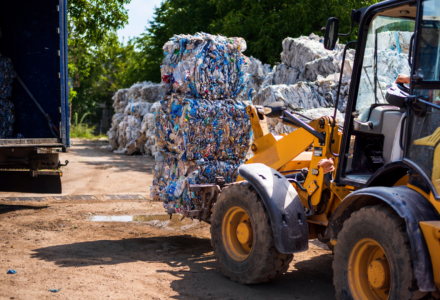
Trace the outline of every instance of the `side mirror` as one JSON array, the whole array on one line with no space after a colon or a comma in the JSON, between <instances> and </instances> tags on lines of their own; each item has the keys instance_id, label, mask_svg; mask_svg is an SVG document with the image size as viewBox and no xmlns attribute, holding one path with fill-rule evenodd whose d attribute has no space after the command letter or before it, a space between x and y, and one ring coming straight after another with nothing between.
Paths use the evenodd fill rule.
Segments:
<instances>
[{"instance_id":1,"label":"side mirror","mask_svg":"<svg viewBox=\"0 0 440 300\"><path fill-rule=\"evenodd\" d=\"M324 41L324 48L328 50L334 50L336 43L338 39L339 22L340 21L336 18L333 17L328 19L325 32Z\"/></svg>"}]
</instances>

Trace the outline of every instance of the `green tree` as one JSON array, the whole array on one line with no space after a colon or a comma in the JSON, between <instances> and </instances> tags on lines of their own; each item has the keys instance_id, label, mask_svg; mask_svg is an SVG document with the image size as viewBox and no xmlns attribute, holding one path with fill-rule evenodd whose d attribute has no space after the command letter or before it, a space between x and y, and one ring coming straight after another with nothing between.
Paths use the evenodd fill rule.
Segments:
<instances>
[{"instance_id":1,"label":"green tree","mask_svg":"<svg viewBox=\"0 0 440 300\"><path fill-rule=\"evenodd\" d=\"M246 39L248 46L247 55L252 55L267 63L273 64L280 61L280 54L282 50L282 40L287 37L296 37L313 33L322 35L321 28L326 24L328 17L337 17L340 21L340 32L349 32L351 24L350 18L351 10L371 5L380 1L377 0L294 0L243 0L239 1L233 0L213 0L216 4L219 15L227 14L224 18L214 20L211 26L227 36L241 36ZM349 38L354 39L356 36L356 32ZM341 42L346 42L348 38L343 38Z\"/></svg>"},{"instance_id":2,"label":"green tree","mask_svg":"<svg viewBox=\"0 0 440 300\"><path fill-rule=\"evenodd\" d=\"M248 47L245 53L247 57L251 55L259 59L264 63L274 64L280 61L283 39L287 37L297 37L313 33L321 35L320 30L325 25L328 18L334 16L340 18L340 31L348 33L351 24L350 19L351 10L371 5L380 1L378 0L165 0L159 8L157 8L155 17L146 33L137 40L137 45L147 58L144 67L145 72L142 79L158 82L160 78L159 66L163 58L162 46L174 35L182 33L193 34L200 31L229 36L237 36L245 38ZM356 32L351 38L356 38ZM346 42L347 38L340 41Z\"/></svg>"},{"instance_id":3,"label":"green tree","mask_svg":"<svg viewBox=\"0 0 440 300\"><path fill-rule=\"evenodd\" d=\"M73 104L74 113L78 108L81 115L82 110L93 109L97 104L92 105L84 96L84 89L79 88L82 85L88 85L87 79L91 79L92 73L96 73L96 49L100 49L106 45L115 45L114 40L114 32L127 24L128 20L128 15L124 5L130 3L131 0L68 0L68 25L69 37L68 41L69 57L69 76L72 80L73 86L71 87L70 98ZM92 99L95 99L95 95L91 95ZM102 95L101 89L98 94ZM82 93L81 97L78 96Z\"/></svg>"},{"instance_id":4,"label":"green tree","mask_svg":"<svg viewBox=\"0 0 440 300\"><path fill-rule=\"evenodd\" d=\"M101 46L85 49L88 53L83 56L86 67L88 71L87 75L81 78L79 82L79 86L75 87L76 96L72 104L73 112L82 115L89 112L87 119L93 123L97 123L101 116L97 106L101 103L106 104L107 107L111 107L112 101L112 97L117 90L131 85L139 81L138 78L143 71L140 67L140 63L144 62L143 54L135 50L134 42L131 39L126 45L122 42L119 42L117 35L114 33L110 33L105 42Z\"/></svg>"},{"instance_id":5,"label":"green tree","mask_svg":"<svg viewBox=\"0 0 440 300\"><path fill-rule=\"evenodd\" d=\"M146 33L142 34L142 37L138 38L136 42L137 46L145 56L146 60L142 66L144 72L140 78L141 81L146 80L154 82L160 82L160 65L163 59L163 46L174 34L194 34L198 32L208 32L214 34L221 33L210 27L214 19L218 18L216 5L209 0L165 0L160 7L156 8L154 20L149 22L149 27Z\"/></svg>"}]
</instances>

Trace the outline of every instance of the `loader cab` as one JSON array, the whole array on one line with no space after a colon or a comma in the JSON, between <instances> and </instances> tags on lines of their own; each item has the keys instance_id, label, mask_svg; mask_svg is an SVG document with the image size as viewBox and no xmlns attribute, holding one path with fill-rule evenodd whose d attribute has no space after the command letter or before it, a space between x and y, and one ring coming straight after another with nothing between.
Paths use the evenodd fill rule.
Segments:
<instances>
[{"instance_id":1,"label":"loader cab","mask_svg":"<svg viewBox=\"0 0 440 300\"><path fill-rule=\"evenodd\" d=\"M418 95L431 103L440 103L440 50L439 45L440 23L440 1L434 0L423 1L385 1L358 12L359 30L343 136L336 179L337 183L361 188L373 185L381 177L381 185L393 186L408 173L410 182L428 193L432 190L436 196L440 191L440 147L436 147L440 140L440 110L413 101L414 105L405 100L405 96L393 102L388 96L389 88L400 89L403 95ZM412 76L409 85L397 87L393 85L398 75Z\"/></svg>"}]
</instances>

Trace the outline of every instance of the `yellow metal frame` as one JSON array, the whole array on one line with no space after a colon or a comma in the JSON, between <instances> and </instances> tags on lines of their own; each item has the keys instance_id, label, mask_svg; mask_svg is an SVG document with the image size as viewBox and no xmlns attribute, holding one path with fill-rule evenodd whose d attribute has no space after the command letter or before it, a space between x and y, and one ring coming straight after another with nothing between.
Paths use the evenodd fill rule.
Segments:
<instances>
[{"instance_id":1,"label":"yellow metal frame","mask_svg":"<svg viewBox=\"0 0 440 300\"><path fill-rule=\"evenodd\" d=\"M308 217L310 239L316 238L317 234L322 231L323 226L328 226L328 217L337 208L344 198L357 188L350 186L337 186L334 182L328 188L324 183L324 174L317 164L324 158L334 158L336 167L339 159L333 156L328 147L328 143L332 142L332 153L339 153L342 134L338 130L337 124L334 131L333 141L330 140L332 117L324 117L312 121L308 124L316 131L325 135L325 145L321 146L319 140L305 130L300 128L287 135L276 136L268 132L266 117L259 113L259 107L248 106L247 111L250 117L254 135L254 141L251 148L255 155L246 163L262 163L281 172L306 168L310 170L304 184L307 191L303 191L293 184L297 191L304 207L309 208L308 201L309 196L315 210L320 203L323 191L329 188L331 195L325 211L321 214ZM387 299L386 295L382 293L383 288L375 291L373 278L380 281L384 269L383 264L373 263L371 260L376 254L383 250L377 242L364 240L357 245L352 260L354 264L350 265L353 296L357 294L356 299ZM434 271L434 279L438 289L440 289L440 221L436 222L420 222L430 252ZM239 241L238 237L241 233L242 242L248 239L249 232L251 227L233 223L236 228L236 234L226 225L225 231L230 232L226 236L226 241L231 256L238 261L246 259L248 253L240 252L243 244ZM433 141L428 137L423 140L415 141L419 144L427 142L435 143L437 146L434 157L435 165L432 179L436 188L440 192L440 147L437 140ZM408 176L404 176L397 181L396 186L405 185L423 195L436 209L440 214L440 201L436 200L431 192L430 196L419 188L408 183ZM364 274L367 278L372 278L372 282L354 278L357 274ZM321 156L314 156L315 147L323 148L315 153L322 153ZM377 253L373 254L366 248L377 249ZM241 217L238 222L242 222L246 217ZM244 213L236 209L235 214ZM243 180L239 175L237 182ZM337 241L333 240L331 244L335 245ZM369 290L364 289L368 285ZM371 270L367 269L371 266Z\"/></svg>"},{"instance_id":2,"label":"yellow metal frame","mask_svg":"<svg viewBox=\"0 0 440 300\"><path fill-rule=\"evenodd\" d=\"M429 250L432 263L433 267L434 279L435 285L440 292L440 221L432 221L430 222L421 222L419 223L422 229Z\"/></svg>"}]
</instances>

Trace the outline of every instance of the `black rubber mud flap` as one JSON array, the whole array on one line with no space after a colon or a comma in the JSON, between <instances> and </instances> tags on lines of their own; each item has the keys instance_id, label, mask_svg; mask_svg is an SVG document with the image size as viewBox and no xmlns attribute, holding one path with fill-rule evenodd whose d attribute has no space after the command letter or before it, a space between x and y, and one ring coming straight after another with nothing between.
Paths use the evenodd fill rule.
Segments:
<instances>
[{"instance_id":1,"label":"black rubber mud flap","mask_svg":"<svg viewBox=\"0 0 440 300\"><path fill-rule=\"evenodd\" d=\"M263 164L255 164L242 165L239 169L239 174L252 185L259 194L263 201L269 214L270 218L276 247L279 252L286 254L300 252L308 250L308 227L303 206L295 189L283 175L277 171Z\"/></svg>"}]
</instances>

